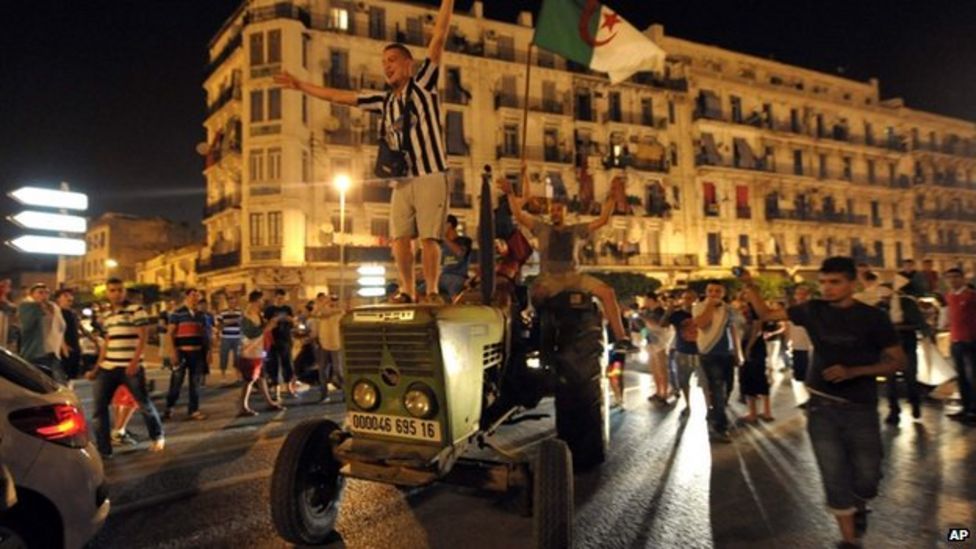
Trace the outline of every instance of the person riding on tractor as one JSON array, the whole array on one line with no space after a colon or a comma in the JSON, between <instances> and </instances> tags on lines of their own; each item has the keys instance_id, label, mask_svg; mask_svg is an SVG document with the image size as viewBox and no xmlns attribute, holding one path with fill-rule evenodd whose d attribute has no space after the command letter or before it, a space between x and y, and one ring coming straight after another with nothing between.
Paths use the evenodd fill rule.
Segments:
<instances>
[{"instance_id":1,"label":"person riding on tractor","mask_svg":"<svg viewBox=\"0 0 976 549\"><path fill-rule=\"evenodd\" d=\"M567 225L565 218L566 204L556 200L549 200L549 222L523 211L524 200L513 193L511 182L503 178L497 181L499 189L506 195L510 208L518 223L527 229L537 238L540 257L540 272L531 289L532 304L538 305L566 290L576 289L588 292L597 297L603 305L615 339L613 345L614 351L630 353L638 350L630 340L622 322L620 308L613 288L596 278L579 272L576 259L577 240L586 238L607 224L613 211L616 197L624 180L619 177L614 179L611 191L602 206L600 216L593 221ZM527 188L528 182L523 172L523 188Z\"/></svg>"}]
</instances>

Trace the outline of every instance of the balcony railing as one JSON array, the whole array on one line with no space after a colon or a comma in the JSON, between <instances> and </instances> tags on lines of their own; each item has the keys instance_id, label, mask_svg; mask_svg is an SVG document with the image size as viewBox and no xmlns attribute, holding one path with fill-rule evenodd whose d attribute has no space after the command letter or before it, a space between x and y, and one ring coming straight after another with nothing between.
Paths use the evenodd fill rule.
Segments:
<instances>
[{"instance_id":1,"label":"balcony railing","mask_svg":"<svg viewBox=\"0 0 976 549\"><path fill-rule=\"evenodd\" d=\"M627 255L622 253L617 254L611 253L604 255L598 255L594 250L583 247L579 255L579 261L582 266L650 266L688 268L693 268L699 266L699 257L695 254L668 254L660 253Z\"/></svg>"},{"instance_id":2,"label":"balcony railing","mask_svg":"<svg viewBox=\"0 0 976 549\"><path fill-rule=\"evenodd\" d=\"M816 222L859 225L863 226L867 226L869 222L869 216L865 215L852 214L843 212L807 211L779 209L775 210L767 209L765 213L767 220L785 220L809 222Z\"/></svg>"},{"instance_id":3,"label":"balcony railing","mask_svg":"<svg viewBox=\"0 0 976 549\"><path fill-rule=\"evenodd\" d=\"M281 259L281 249L276 247L277 248L255 249L250 249L250 261L276 261Z\"/></svg>"},{"instance_id":4,"label":"balcony railing","mask_svg":"<svg viewBox=\"0 0 976 549\"><path fill-rule=\"evenodd\" d=\"M242 37L239 32L231 38L217 55L208 63L205 71L208 76L210 74L221 65L238 49L242 47Z\"/></svg>"},{"instance_id":5,"label":"balcony railing","mask_svg":"<svg viewBox=\"0 0 976 549\"><path fill-rule=\"evenodd\" d=\"M450 208L459 208L466 209L472 207L472 195L463 193L455 193L453 191L450 195Z\"/></svg>"},{"instance_id":6,"label":"balcony railing","mask_svg":"<svg viewBox=\"0 0 976 549\"><path fill-rule=\"evenodd\" d=\"M202 273L239 266L241 262L241 253L239 249L235 251L223 254L215 254L206 259L197 259L196 264L196 273Z\"/></svg>"},{"instance_id":7,"label":"balcony railing","mask_svg":"<svg viewBox=\"0 0 976 549\"><path fill-rule=\"evenodd\" d=\"M953 221L976 222L976 212L969 212L961 210L948 209L942 210L924 210L915 212L915 217L920 220L938 220Z\"/></svg>"},{"instance_id":8,"label":"balcony railing","mask_svg":"<svg viewBox=\"0 0 976 549\"><path fill-rule=\"evenodd\" d=\"M468 105L470 101L470 94L465 93L455 86L446 88L440 95L446 103L461 105Z\"/></svg>"},{"instance_id":9,"label":"balcony railing","mask_svg":"<svg viewBox=\"0 0 976 549\"><path fill-rule=\"evenodd\" d=\"M747 206L736 206L736 217L739 219L751 219L752 217L751 211L751 207Z\"/></svg>"},{"instance_id":10,"label":"balcony railing","mask_svg":"<svg viewBox=\"0 0 976 549\"><path fill-rule=\"evenodd\" d=\"M387 246L345 246L344 257L346 264L372 263L385 263L392 262L391 248ZM338 263L340 259L340 246L333 245L326 247L305 247L305 257L307 262L321 262Z\"/></svg>"},{"instance_id":11,"label":"balcony railing","mask_svg":"<svg viewBox=\"0 0 976 549\"><path fill-rule=\"evenodd\" d=\"M622 160L623 165L637 170L663 173L668 172L669 168L667 160L652 160L631 156L625 156Z\"/></svg>"},{"instance_id":12,"label":"balcony railing","mask_svg":"<svg viewBox=\"0 0 976 549\"><path fill-rule=\"evenodd\" d=\"M241 98L240 87L230 86L221 91L221 92L215 100L208 107L207 112L208 116L212 115L233 100L238 102Z\"/></svg>"},{"instance_id":13,"label":"balcony railing","mask_svg":"<svg viewBox=\"0 0 976 549\"><path fill-rule=\"evenodd\" d=\"M204 218L208 218L231 208L239 208L241 205L241 197L238 195L233 195L229 196L226 196L215 202L207 204L204 209Z\"/></svg>"},{"instance_id":14,"label":"balcony railing","mask_svg":"<svg viewBox=\"0 0 976 549\"><path fill-rule=\"evenodd\" d=\"M825 171L805 169L797 170L793 165L785 166L770 166L763 158L757 158L754 164L750 166L741 162L737 165L734 161L720 157L717 161L705 154L700 154L695 155L695 166L701 168L713 167L720 168L728 168L751 171L824 180L846 181L853 184L904 189L912 187L908 176L902 175L893 181L886 177L875 177L873 181L865 174L859 173L846 173L840 170L831 170Z\"/></svg>"},{"instance_id":15,"label":"balcony railing","mask_svg":"<svg viewBox=\"0 0 976 549\"><path fill-rule=\"evenodd\" d=\"M976 244L946 243L928 243L922 242L919 247L923 253L965 254L970 255L976 255Z\"/></svg>"},{"instance_id":16,"label":"balcony railing","mask_svg":"<svg viewBox=\"0 0 976 549\"><path fill-rule=\"evenodd\" d=\"M573 162L573 154L571 150L558 147L534 146L526 146L526 160L555 163L570 164ZM501 145L500 145L496 147L496 158L521 158L521 148Z\"/></svg>"},{"instance_id":17,"label":"balcony railing","mask_svg":"<svg viewBox=\"0 0 976 549\"><path fill-rule=\"evenodd\" d=\"M641 112L619 111L609 111L602 114L601 121L605 123L618 123L663 129L667 127L667 119L663 117L654 117Z\"/></svg>"}]
</instances>

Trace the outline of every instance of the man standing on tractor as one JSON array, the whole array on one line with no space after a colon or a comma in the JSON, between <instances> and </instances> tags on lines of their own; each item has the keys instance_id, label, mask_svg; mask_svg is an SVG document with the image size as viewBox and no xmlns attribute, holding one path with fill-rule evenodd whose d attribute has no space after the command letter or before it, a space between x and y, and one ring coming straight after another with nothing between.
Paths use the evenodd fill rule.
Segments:
<instances>
[{"instance_id":1,"label":"man standing on tractor","mask_svg":"<svg viewBox=\"0 0 976 549\"><path fill-rule=\"evenodd\" d=\"M294 89L324 100L382 114L380 151L378 166L387 159L401 155L406 159L406 173L396 173L402 166L392 169L393 161L381 167L395 183L390 208L392 248L399 275L399 291L392 299L397 302L411 302L417 299L414 272L413 238L421 240L423 273L426 284L426 301L441 302L438 292L441 246L448 207L447 159L443 131L439 117L441 111L438 90L441 59L448 34L454 0L442 0L425 59L414 73L414 58L409 48L399 42L386 45L382 54L382 64L389 90L359 92L325 87L301 81L286 71L274 76L274 81L288 89Z\"/></svg>"},{"instance_id":2,"label":"man standing on tractor","mask_svg":"<svg viewBox=\"0 0 976 549\"><path fill-rule=\"evenodd\" d=\"M526 228L537 238L540 257L540 272L531 289L532 302L537 305L564 291L574 289L589 292L598 298L602 303L615 340L612 346L616 352L635 353L639 349L631 342L622 322L621 312L613 288L594 277L579 272L576 258L577 240L586 238L607 224L613 211L616 197L613 189L620 189L623 183L622 178L614 178L612 189L602 206L600 216L592 222L569 225L565 223L565 204L555 200L549 202L549 223L522 210L523 201L512 192L511 182L503 178L498 181L501 191L506 195L510 208L519 224ZM523 169L523 189L528 188L528 182Z\"/></svg>"}]
</instances>

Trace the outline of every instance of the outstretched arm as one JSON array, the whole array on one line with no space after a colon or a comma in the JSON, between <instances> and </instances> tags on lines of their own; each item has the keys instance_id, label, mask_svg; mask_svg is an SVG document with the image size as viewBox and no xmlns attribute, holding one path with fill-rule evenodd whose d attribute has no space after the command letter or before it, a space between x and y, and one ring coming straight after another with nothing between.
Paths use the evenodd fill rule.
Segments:
<instances>
[{"instance_id":1,"label":"outstretched arm","mask_svg":"<svg viewBox=\"0 0 976 549\"><path fill-rule=\"evenodd\" d=\"M427 57L433 64L439 64L445 46L448 33L450 20L453 10L454 0L442 0L433 31L432 37L428 47Z\"/></svg>"},{"instance_id":2,"label":"outstretched arm","mask_svg":"<svg viewBox=\"0 0 976 549\"><path fill-rule=\"evenodd\" d=\"M761 321L766 322L777 321L789 321L788 311L783 308L772 309L768 307L765 301L759 293L758 288L753 281L749 272L744 269L739 277L742 281L744 286L744 295L746 299L753 308Z\"/></svg>"},{"instance_id":3,"label":"outstretched arm","mask_svg":"<svg viewBox=\"0 0 976 549\"><path fill-rule=\"evenodd\" d=\"M290 73L284 71L273 76L274 82L280 85L286 89L292 89L300 91L313 97L344 105L353 106L357 106L358 95L355 91L337 89L316 85L302 81Z\"/></svg>"},{"instance_id":4,"label":"outstretched arm","mask_svg":"<svg viewBox=\"0 0 976 549\"><path fill-rule=\"evenodd\" d=\"M587 227L590 233L597 231L608 223L614 208L614 199L612 195L609 195L603 203L600 216L595 220L589 223Z\"/></svg>"},{"instance_id":5,"label":"outstretched arm","mask_svg":"<svg viewBox=\"0 0 976 549\"><path fill-rule=\"evenodd\" d=\"M517 222L527 229L531 230L534 222L534 217L523 210L524 200L514 194L511 183L508 179L502 177L496 180L496 185L506 197L513 216ZM523 189L527 189L527 180L523 172Z\"/></svg>"}]
</instances>

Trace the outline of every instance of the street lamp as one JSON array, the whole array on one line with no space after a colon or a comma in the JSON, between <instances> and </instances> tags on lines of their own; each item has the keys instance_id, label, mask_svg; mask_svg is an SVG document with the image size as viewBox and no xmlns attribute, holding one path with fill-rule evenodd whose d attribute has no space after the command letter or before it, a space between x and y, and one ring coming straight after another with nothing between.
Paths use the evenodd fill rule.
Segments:
<instances>
[{"instance_id":1,"label":"street lamp","mask_svg":"<svg viewBox=\"0 0 976 549\"><path fill-rule=\"evenodd\" d=\"M344 258L345 236L345 203L346 193L351 184L351 180L349 176L345 174L337 174L334 179L333 183L335 187L339 192L340 204L340 225L339 229L340 241L339 239L340 251L339 259L340 265L339 294L341 299L345 298L344 289L344 284L345 262Z\"/></svg>"},{"instance_id":2,"label":"street lamp","mask_svg":"<svg viewBox=\"0 0 976 549\"><path fill-rule=\"evenodd\" d=\"M110 270L113 269L117 268L119 264L116 260L110 258L105 260L105 267Z\"/></svg>"}]
</instances>

